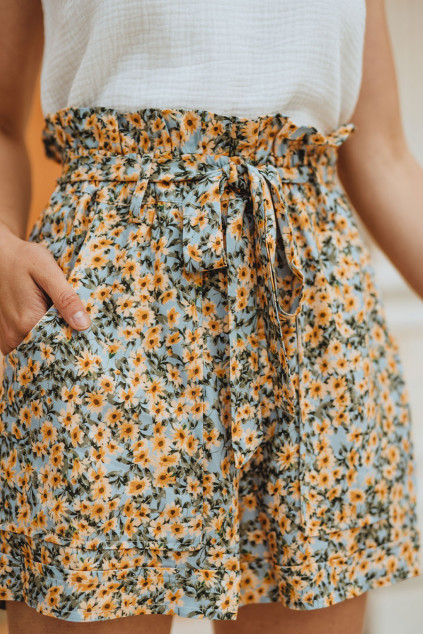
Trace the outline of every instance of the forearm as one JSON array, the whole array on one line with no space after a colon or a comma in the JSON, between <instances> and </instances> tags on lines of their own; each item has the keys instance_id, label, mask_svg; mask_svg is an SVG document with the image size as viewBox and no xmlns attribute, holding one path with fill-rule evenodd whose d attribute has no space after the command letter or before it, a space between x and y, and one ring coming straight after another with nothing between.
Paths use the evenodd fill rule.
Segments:
<instances>
[{"instance_id":1,"label":"forearm","mask_svg":"<svg viewBox=\"0 0 423 634\"><path fill-rule=\"evenodd\" d=\"M0 164L0 227L4 236L8 229L21 238L25 237L31 195L29 158L24 144L25 130L28 120L35 86L43 49L43 14L40 0L16 0L10 1L0 0L1 17L0 22Z\"/></svg>"},{"instance_id":2,"label":"forearm","mask_svg":"<svg viewBox=\"0 0 423 634\"><path fill-rule=\"evenodd\" d=\"M423 170L405 144L399 143L395 149L391 144L375 143L373 147L369 147L360 153L360 158L357 152L350 157L340 156L338 172L343 185L356 211L376 242L414 290L423 298L423 268L420 264L423 244Z\"/></svg>"},{"instance_id":3,"label":"forearm","mask_svg":"<svg viewBox=\"0 0 423 634\"><path fill-rule=\"evenodd\" d=\"M31 187L30 164L28 153L24 141L7 134L0 132L0 190L1 194L0 205L0 221L2 230L8 229L21 238L25 239L31 196Z\"/></svg>"}]
</instances>

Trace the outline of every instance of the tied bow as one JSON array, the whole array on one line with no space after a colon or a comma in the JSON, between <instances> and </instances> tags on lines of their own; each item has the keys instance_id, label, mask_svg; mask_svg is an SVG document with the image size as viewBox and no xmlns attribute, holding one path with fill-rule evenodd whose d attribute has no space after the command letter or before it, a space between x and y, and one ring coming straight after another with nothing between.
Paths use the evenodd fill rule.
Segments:
<instances>
[{"instance_id":1,"label":"tied bow","mask_svg":"<svg viewBox=\"0 0 423 634\"><path fill-rule=\"evenodd\" d=\"M238 157L217 157L207 156L198 164L188 163L184 167L182 180L192 180L192 186L183 201L183 263L186 274L196 274L220 268L227 268L230 358L229 374L231 437L236 468L242 467L258 448L265 435L262 419L263 400L261 393L262 383L268 379L267 350L260 349L259 325L264 319L267 332L267 346L274 352L278 373L286 400L290 401L293 395L282 331L282 322L294 318L300 310L303 291L303 277L286 203L283 195L282 180L277 168L271 164L254 165ZM245 214L249 203L252 208L252 223L255 242L255 261L264 285L256 289L257 295L264 299L265 313L250 294L249 301L241 301L246 293L244 285L238 274L243 255L248 249L242 229ZM153 167L153 161L144 156L144 174L137 183L131 205L133 214L139 210ZM228 200L228 208L225 216L222 198L227 187L234 187L241 195ZM277 257L282 258L282 280L277 277ZM179 180L177 172L181 173L180 168L168 170L168 174L173 173L174 180ZM287 411L292 411L292 404L286 403ZM255 266L249 260L247 266ZM223 223L226 218L226 231Z\"/></svg>"}]
</instances>

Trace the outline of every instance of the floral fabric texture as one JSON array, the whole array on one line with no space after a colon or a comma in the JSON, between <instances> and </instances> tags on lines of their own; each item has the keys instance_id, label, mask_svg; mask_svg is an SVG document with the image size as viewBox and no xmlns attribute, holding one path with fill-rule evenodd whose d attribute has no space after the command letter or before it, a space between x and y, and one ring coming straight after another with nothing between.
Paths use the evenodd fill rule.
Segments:
<instances>
[{"instance_id":1,"label":"floral fabric texture","mask_svg":"<svg viewBox=\"0 0 423 634\"><path fill-rule=\"evenodd\" d=\"M64 108L45 117L43 138L47 155L62 163L62 175L28 237L49 249L91 314L92 326L83 332L70 329L53 304L17 347L4 357L0 407L0 599L25 601L39 612L70 621L102 620L144 613L178 614L190 618L235 619L241 604L278 601L299 611L323 607L420 573L413 446L408 398L396 341L389 331L369 255L336 172L337 150L355 128L347 123L327 136L277 113L250 119L197 110L149 109L126 113L100 108Z\"/></svg>"}]
</instances>

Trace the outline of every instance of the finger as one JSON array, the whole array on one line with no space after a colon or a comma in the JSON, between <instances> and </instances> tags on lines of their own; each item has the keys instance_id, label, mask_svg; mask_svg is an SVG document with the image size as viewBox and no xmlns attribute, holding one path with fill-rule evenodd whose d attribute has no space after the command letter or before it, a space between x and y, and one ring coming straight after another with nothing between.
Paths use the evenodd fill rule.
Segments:
<instances>
[{"instance_id":1,"label":"finger","mask_svg":"<svg viewBox=\"0 0 423 634\"><path fill-rule=\"evenodd\" d=\"M85 309L84 305L76 292L68 282L65 275L49 250L39 245L32 245L37 247L37 253L32 256L30 272L35 281L49 296L60 314L73 329L80 330L86 329L92 324L89 316Z\"/></svg>"}]
</instances>

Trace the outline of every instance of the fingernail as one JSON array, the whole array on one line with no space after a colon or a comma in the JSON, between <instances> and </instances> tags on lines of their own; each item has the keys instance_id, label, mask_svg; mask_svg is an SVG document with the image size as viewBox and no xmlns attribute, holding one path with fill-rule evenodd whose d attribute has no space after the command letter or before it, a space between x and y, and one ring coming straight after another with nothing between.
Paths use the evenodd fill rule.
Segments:
<instances>
[{"instance_id":1,"label":"fingernail","mask_svg":"<svg viewBox=\"0 0 423 634\"><path fill-rule=\"evenodd\" d=\"M80 328L84 328L89 326L90 324L90 320L87 314L82 311L78 311L72 316L72 320L76 326L76 327Z\"/></svg>"}]
</instances>

